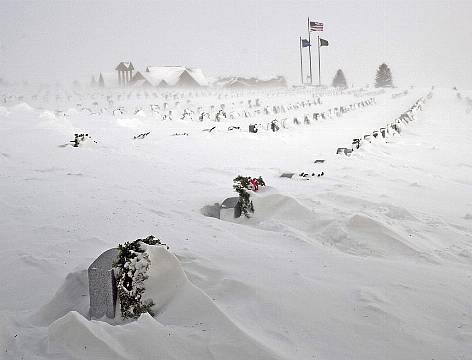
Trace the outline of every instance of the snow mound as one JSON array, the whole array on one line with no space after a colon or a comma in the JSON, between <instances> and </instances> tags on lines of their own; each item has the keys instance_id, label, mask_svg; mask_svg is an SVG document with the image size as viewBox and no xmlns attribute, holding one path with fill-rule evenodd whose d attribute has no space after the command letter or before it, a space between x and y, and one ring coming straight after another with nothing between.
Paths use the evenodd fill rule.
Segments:
<instances>
[{"instance_id":1,"label":"snow mound","mask_svg":"<svg viewBox=\"0 0 472 360\"><path fill-rule=\"evenodd\" d=\"M5 117L9 116L10 114L10 113L5 107L1 106L0 107L0 116Z\"/></svg>"},{"instance_id":2,"label":"snow mound","mask_svg":"<svg viewBox=\"0 0 472 360\"><path fill-rule=\"evenodd\" d=\"M102 321L89 320L77 311L71 311L51 324L48 331L49 349L50 354L67 354L76 359L149 359L153 358L164 359L237 359L281 359L283 358L244 332L217 307L209 297L189 281L177 258L161 246L149 246L148 251L152 265L148 271L149 278L145 281L146 297L152 298L156 304L153 309L157 314L154 318L145 313L136 321L118 325L112 325Z\"/></svg>"},{"instance_id":3,"label":"snow mound","mask_svg":"<svg viewBox=\"0 0 472 360\"><path fill-rule=\"evenodd\" d=\"M142 120L138 118L118 118L116 121L117 124L122 127L129 128L135 130L144 130L147 128L146 127Z\"/></svg>"},{"instance_id":4,"label":"snow mound","mask_svg":"<svg viewBox=\"0 0 472 360\"><path fill-rule=\"evenodd\" d=\"M326 209L326 207L310 207L301 203L291 196L278 193L269 188L264 192L253 194L252 198L256 211L253 217L249 220L242 218L233 220L239 223L254 226L266 230L291 233L313 244L321 244L325 246L333 247L345 253L358 256L391 257L401 257L433 261L433 255L427 255L427 249L422 249L419 244L415 244L414 239L400 229L394 230L389 224L393 217L415 219L412 215L398 207L390 207L376 217L359 212L339 217L339 209Z\"/></svg>"},{"instance_id":5,"label":"snow mound","mask_svg":"<svg viewBox=\"0 0 472 360\"><path fill-rule=\"evenodd\" d=\"M324 242L334 246L340 250L352 254L362 256L395 257L400 256L417 258L424 256L421 252L415 248L414 244L407 237L392 229L383 221L371 217L365 214L357 213L343 220L334 222L324 229L320 236Z\"/></svg>"},{"instance_id":6,"label":"snow mound","mask_svg":"<svg viewBox=\"0 0 472 360\"><path fill-rule=\"evenodd\" d=\"M18 112L30 112L34 110L29 104L22 102L12 107L11 109Z\"/></svg>"},{"instance_id":7,"label":"snow mound","mask_svg":"<svg viewBox=\"0 0 472 360\"><path fill-rule=\"evenodd\" d=\"M53 299L43 306L31 317L31 321L36 324L42 326L47 326L71 311L77 311L83 316L88 316L89 303L88 286L88 279L87 270L81 270L79 271L68 274L63 284L54 295Z\"/></svg>"},{"instance_id":8,"label":"snow mound","mask_svg":"<svg viewBox=\"0 0 472 360\"><path fill-rule=\"evenodd\" d=\"M41 112L39 116L40 119L49 120L56 120L56 116L53 111L46 110L42 112Z\"/></svg>"}]
</instances>

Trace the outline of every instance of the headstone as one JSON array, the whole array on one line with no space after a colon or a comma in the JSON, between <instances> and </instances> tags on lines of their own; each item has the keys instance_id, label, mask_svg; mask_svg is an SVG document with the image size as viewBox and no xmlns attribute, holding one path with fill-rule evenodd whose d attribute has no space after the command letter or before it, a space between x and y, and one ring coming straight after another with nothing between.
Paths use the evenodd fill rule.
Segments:
<instances>
[{"instance_id":1,"label":"headstone","mask_svg":"<svg viewBox=\"0 0 472 360\"><path fill-rule=\"evenodd\" d=\"M353 139L352 144L352 149L357 148L355 149L359 149L360 145L360 139L356 138L357 139Z\"/></svg>"},{"instance_id":2,"label":"headstone","mask_svg":"<svg viewBox=\"0 0 472 360\"><path fill-rule=\"evenodd\" d=\"M114 318L115 316L117 293L116 281L114 275L113 266L113 262L117 260L119 252L117 248L107 250L103 253L92 263L88 269L90 308L89 315L93 318L100 318L105 315L109 318Z\"/></svg>"},{"instance_id":3,"label":"headstone","mask_svg":"<svg viewBox=\"0 0 472 360\"><path fill-rule=\"evenodd\" d=\"M225 199L222 203L220 209L220 218L223 219L226 217L240 218L241 214L241 207L239 201L239 197L232 197Z\"/></svg>"},{"instance_id":4,"label":"headstone","mask_svg":"<svg viewBox=\"0 0 472 360\"><path fill-rule=\"evenodd\" d=\"M284 178L291 178L296 174L294 173L284 173L279 177Z\"/></svg>"}]
</instances>

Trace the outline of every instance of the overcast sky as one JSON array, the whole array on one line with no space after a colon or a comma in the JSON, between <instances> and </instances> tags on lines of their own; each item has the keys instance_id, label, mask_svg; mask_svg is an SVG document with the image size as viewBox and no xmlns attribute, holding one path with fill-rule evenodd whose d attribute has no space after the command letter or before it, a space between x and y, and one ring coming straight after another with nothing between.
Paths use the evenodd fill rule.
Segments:
<instances>
[{"instance_id":1,"label":"overcast sky","mask_svg":"<svg viewBox=\"0 0 472 360\"><path fill-rule=\"evenodd\" d=\"M31 81L88 81L93 74L112 71L119 61L131 60L137 69L143 69L148 65L183 65L202 68L207 75L285 75L291 83L300 82L299 36L307 37L307 17L325 24L325 32L313 33L329 41L329 46L321 49L322 83L330 83L337 69L343 69L349 84L362 85L373 82L377 66L385 61L391 68L394 80L398 85L453 86L472 88L472 0L405 0L283 1L210 0L194 1L51 1L47 0L27 1L0 0L0 76L12 81L27 79ZM312 50L314 80L317 80L317 47ZM305 57L305 69L309 66Z\"/></svg>"}]
</instances>

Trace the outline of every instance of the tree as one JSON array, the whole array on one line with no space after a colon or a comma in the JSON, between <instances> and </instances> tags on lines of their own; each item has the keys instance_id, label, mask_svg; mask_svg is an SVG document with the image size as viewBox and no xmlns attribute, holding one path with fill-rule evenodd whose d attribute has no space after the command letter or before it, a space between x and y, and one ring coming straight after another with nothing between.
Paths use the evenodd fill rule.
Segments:
<instances>
[{"instance_id":1,"label":"tree","mask_svg":"<svg viewBox=\"0 0 472 360\"><path fill-rule=\"evenodd\" d=\"M379 67L377 71L375 87L393 87L393 84L391 71L389 67L384 63L379 66Z\"/></svg>"},{"instance_id":2,"label":"tree","mask_svg":"<svg viewBox=\"0 0 472 360\"><path fill-rule=\"evenodd\" d=\"M334 78L332 84L333 87L337 87L346 88L347 86L347 84L344 73L343 72L341 69L338 69Z\"/></svg>"}]
</instances>

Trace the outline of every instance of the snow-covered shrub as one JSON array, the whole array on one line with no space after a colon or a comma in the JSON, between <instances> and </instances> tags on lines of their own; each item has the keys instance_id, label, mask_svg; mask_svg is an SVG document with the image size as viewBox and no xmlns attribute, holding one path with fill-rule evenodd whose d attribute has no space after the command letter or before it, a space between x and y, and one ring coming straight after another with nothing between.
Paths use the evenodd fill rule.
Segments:
<instances>
[{"instance_id":1,"label":"snow-covered shrub","mask_svg":"<svg viewBox=\"0 0 472 360\"><path fill-rule=\"evenodd\" d=\"M151 309L154 303L151 299L143 299L144 289L144 280L148 279L146 273L150 267L151 263L148 253L146 252L147 246L164 246L168 247L160 242L160 240L151 235L144 239L138 239L132 242L126 242L118 246L119 252L118 258L114 265L117 282L117 286L118 296L120 301L121 313L123 319L132 318L137 318L143 313L148 313L154 315Z\"/></svg>"}]
</instances>

